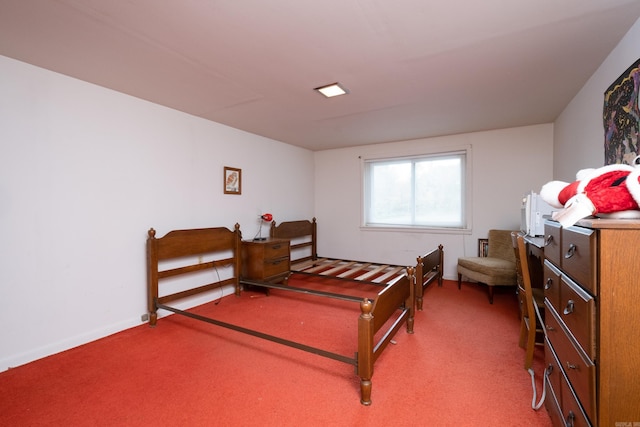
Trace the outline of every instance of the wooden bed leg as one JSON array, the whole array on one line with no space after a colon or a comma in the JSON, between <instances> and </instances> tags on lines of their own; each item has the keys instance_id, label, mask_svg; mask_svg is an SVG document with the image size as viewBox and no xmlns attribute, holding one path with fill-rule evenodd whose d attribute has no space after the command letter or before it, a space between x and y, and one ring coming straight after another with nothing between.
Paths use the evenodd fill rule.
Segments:
<instances>
[{"instance_id":1,"label":"wooden bed leg","mask_svg":"<svg viewBox=\"0 0 640 427\"><path fill-rule=\"evenodd\" d=\"M157 312L154 311L154 312L149 313L149 326L154 327L156 326L157 320Z\"/></svg>"},{"instance_id":2,"label":"wooden bed leg","mask_svg":"<svg viewBox=\"0 0 640 427\"><path fill-rule=\"evenodd\" d=\"M410 295L408 301L404 302L409 306L409 315L407 321L406 329L407 333L412 334L414 333L415 306L414 303L415 299L416 287L418 282L415 273L415 269L412 267L407 267L407 276L409 283ZM422 289L422 285L420 283L420 289Z\"/></svg>"},{"instance_id":3,"label":"wooden bed leg","mask_svg":"<svg viewBox=\"0 0 640 427\"><path fill-rule=\"evenodd\" d=\"M361 403L366 406L371 405L371 394L374 357L374 346L373 342L374 338L374 327L372 311L374 305L365 297L360 304L361 313L358 322L358 333L357 374L360 378L361 398Z\"/></svg>"},{"instance_id":4,"label":"wooden bed leg","mask_svg":"<svg viewBox=\"0 0 640 427\"><path fill-rule=\"evenodd\" d=\"M361 392L361 404L365 405L366 406L370 406L372 402L371 399L371 393L372 383L370 379L362 379L362 377L360 382Z\"/></svg>"}]
</instances>

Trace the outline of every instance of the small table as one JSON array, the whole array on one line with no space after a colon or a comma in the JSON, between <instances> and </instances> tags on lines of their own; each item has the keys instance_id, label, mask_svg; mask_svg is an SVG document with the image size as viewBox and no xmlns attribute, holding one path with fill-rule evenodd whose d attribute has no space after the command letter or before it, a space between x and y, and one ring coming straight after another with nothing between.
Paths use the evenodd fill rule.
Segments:
<instances>
[{"instance_id":1,"label":"small table","mask_svg":"<svg viewBox=\"0 0 640 427\"><path fill-rule=\"evenodd\" d=\"M241 279L245 279L273 283L278 283L284 281L288 276L290 272L290 241L286 239L270 238L265 240L247 241L242 241L242 265L240 275Z\"/></svg>"}]
</instances>

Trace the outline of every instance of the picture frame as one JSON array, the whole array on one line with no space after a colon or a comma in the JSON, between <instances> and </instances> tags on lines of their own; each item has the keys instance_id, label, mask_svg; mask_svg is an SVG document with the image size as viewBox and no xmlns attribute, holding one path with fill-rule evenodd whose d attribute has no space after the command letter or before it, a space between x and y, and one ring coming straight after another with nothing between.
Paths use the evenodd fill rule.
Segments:
<instances>
[{"instance_id":1,"label":"picture frame","mask_svg":"<svg viewBox=\"0 0 640 427\"><path fill-rule=\"evenodd\" d=\"M484 238L480 238L482 239L478 239L478 256L481 257L487 257L488 255L488 239Z\"/></svg>"},{"instance_id":2,"label":"picture frame","mask_svg":"<svg viewBox=\"0 0 640 427\"><path fill-rule=\"evenodd\" d=\"M242 191L242 173L241 169L232 167L224 166L224 177L223 182L224 194L240 195Z\"/></svg>"}]
</instances>

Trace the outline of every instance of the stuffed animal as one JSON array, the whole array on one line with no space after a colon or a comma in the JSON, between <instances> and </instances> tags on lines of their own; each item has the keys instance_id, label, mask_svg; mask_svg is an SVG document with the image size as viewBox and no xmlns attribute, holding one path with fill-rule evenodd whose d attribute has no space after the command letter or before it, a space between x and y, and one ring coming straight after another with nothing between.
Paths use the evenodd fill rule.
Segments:
<instances>
[{"instance_id":1,"label":"stuffed animal","mask_svg":"<svg viewBox=\"0 0 640 427\"><path fill-rule=\"evenodd\" d=\"M560 209L552 214L552 218L565 226L573 225L579 220L591 216L618 218L640 218L640 168L622 164L614 164L595 169L585 169L578 172L576 176L576 181L569 183L561 181L552 181L544 185L540 192L542 199L551 206ZM640 155L634 161L634 165L640 165Z\"/></svg>"}]
</instances>

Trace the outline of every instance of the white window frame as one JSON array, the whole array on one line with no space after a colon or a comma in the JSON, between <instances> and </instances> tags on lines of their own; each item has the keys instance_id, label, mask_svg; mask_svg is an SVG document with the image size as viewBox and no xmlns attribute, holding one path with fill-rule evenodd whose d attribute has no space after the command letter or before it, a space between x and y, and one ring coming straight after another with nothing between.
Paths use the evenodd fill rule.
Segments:
<instances>
[{"instance_id":1,"label":"white window frame","mask_svg":"<svg viewBox=\"0 0 640 427\"><path fill-rule=\"evenodd\" d=\"M464 147L436 149L432 150L425 150L415 153L405 153L394 155L384 154L364 156L360 156L361 164L361 230L417 231L432 232L458 232L469 233L472 228L472 153L471 146L464 146ZM462 207L462 213L463 219L461 226L400 225L399 224L367 223L367 203L369 203L367 176L369 163L407 160L433 157L434 158L461 154L464 160L463 170Z\"/></svg>"}]
</instances>

